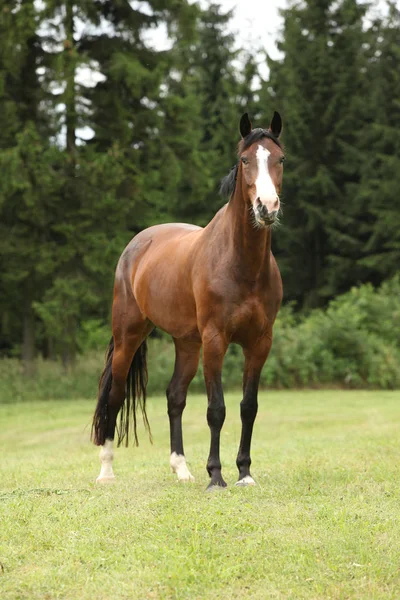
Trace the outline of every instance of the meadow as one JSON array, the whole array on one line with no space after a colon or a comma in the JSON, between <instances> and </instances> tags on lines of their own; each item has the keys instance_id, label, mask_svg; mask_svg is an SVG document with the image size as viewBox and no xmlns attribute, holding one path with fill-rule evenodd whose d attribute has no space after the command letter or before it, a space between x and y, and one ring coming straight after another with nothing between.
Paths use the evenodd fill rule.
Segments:
<instances>
[{"instance_id":1,"label":"meadow","mask_svg":"<svg viewBox=\"0 0 400 600\"><path fill-rule=\"evenodd\" d=\"M96 486L95 479L99 470L98 449L89 443L90 423L95 401L53 401L0 405L0 596L2 600L71 599L239 599L396 599L400 597L400 392L380 391L324 391L262 391L253 440L252 472L257 484L256 488L234 488L237 475L235 460L240 435L239 394L226 394L227 417L222 434L222 462L228 489L217 493L205 493L208 477L205 467L210 439L205 417L206 401L204 395L191 395L184 416L185 446L189 467L196 479L194 484L179 485L169 470L169 437L165 398L152 396L149 401L149 417L155 439L152 447L141 427L139 448L117 449L114 464L117 482L110 486Z\"/></svg>"}]
</instances>

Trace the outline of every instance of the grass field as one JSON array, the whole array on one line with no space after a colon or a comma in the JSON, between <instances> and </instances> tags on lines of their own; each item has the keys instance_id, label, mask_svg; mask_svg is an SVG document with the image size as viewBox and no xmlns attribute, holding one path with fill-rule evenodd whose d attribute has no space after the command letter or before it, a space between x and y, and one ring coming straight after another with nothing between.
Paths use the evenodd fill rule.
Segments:
<instances>
[{"instance_id":1,"label":"grass field","mask_svg":"<svg viewBox=\"0 0 400 600\"><path fill-rule=\"evenodd\" d=\"M400 598L400 392L295 392L262 392L253 441L253 475L258 484L255 488L235 488L236 473L235 460L240 433L238 395L227 394L227 418L222 435L222 460L228 489L215 494L205 494L208 477L205 470L209 439L205 416L205 397L190 397L184 419L187 460L196 482L188 485L178 484L169 470L168 423L164 398L150 398L149 414L155 442L152 448L141 431L141 447L117 450L113 468L119 482L105 488L93 483L99 471L98 450L88 442L89 426L94 403L83 401L0 406L0 599L39 599L223 599L240 598L263 599L359 599Z\"/></svg>"}]
</instances>

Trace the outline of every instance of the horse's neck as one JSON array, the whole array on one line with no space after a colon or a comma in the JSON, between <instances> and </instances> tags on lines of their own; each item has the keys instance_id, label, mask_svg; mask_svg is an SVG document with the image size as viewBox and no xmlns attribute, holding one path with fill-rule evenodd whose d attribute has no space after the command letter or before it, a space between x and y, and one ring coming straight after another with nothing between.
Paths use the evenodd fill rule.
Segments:
<instances>
[{"instance_id":1,"label":"horse's neck","mask_svg":"<svg viewBox=\"0 0 400 600\"><path fill-rule=\"evenodd\" d=\"M235 191L229 202L223 218L225 230L230 241L231 254L236 267L239 268L246 278L251 279L256 279L262 275L268 277L270 267L271 251L271 228L256 228L249 199L245 197L246 191L246 186L242 186L241 169L239 168Z\"/></svg>"}]
</instances>

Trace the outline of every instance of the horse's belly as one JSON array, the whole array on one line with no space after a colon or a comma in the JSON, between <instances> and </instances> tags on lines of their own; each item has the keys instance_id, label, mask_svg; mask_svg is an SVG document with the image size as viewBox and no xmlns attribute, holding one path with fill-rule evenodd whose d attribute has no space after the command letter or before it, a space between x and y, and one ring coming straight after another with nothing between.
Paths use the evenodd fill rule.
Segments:
<instances>
[{"instance_id":1,"label":"horse's belly","mask_svg":"<svg viewBox=\"0 0 400 600\"><path fill-rule=\"evenodd\" d=\"M200 339L197 324L196 306L192 291L188 272L183 268L178 270L172 256L168 256L170 260L158 260L150 261L143 270L138 270L134 284L134 294L137 302L143 314L155 325L176 338Z\"/></svg>"},{"instance_id":2,"label":"horse's belly","mask_svg":"<svg viewBox=\"0 0 400 600\"><path fill-rule=\"evenodd\" d=\"M194 340L200 340L200 336L197 325L197 321L195 307L190 305L182 300L182 298L175 294L163 296L150 293L144 306L144 312L149 320L157 326L175 338L182 338Z\"/></svg>"}]
</instances>

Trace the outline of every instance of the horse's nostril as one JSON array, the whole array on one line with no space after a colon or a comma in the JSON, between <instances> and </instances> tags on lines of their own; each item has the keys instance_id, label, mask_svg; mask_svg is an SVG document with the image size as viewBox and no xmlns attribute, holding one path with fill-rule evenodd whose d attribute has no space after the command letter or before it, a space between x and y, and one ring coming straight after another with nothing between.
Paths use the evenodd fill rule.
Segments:
<instances>
[{"instance_id":1,"label":"horse's nostril","mask_svg":"<svg viewBox=\"0 0 400 600\"><path fill-rule=\"evenodd\" d=\"M259 209L260 214L263 218L264 217L268 216L268 210L266 206L264 205L262 205Z\"/></svg>"}]
</instances>

